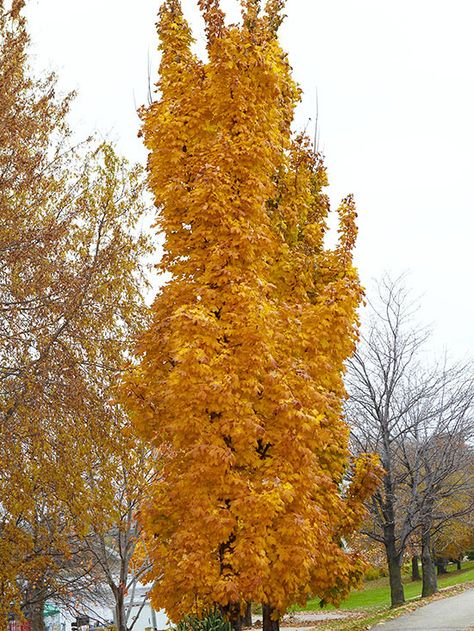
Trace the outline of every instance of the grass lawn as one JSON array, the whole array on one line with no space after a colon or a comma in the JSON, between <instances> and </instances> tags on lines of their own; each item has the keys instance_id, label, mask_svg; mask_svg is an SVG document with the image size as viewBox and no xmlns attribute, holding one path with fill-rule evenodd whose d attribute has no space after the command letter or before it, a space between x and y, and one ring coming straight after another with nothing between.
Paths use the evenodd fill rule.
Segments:
<instances>
[{"instance_id":1,"label":"grass lawn","mask_svg":"<svg viewBox=\"0 0 474 631\"><path fill-rule=\"evenodd\" d=\"M387 577L367 582L362 590L352 592L348 599L340 604L340 609L368 609L374 607L384 607L390 605L390 591ZM439 588L450 587L465 582L474 581L474 560L464 563L462 571L454 571L450 565L448 575L442 575L438 577L438 584ZM404 582L405 596L407 600L421 596L421 581L411 582L407 577ZM309 600L305 609L311 611L320 610L319 600ZM329 610L334 607L328 607Z\"/></svg>"}]
</instances>

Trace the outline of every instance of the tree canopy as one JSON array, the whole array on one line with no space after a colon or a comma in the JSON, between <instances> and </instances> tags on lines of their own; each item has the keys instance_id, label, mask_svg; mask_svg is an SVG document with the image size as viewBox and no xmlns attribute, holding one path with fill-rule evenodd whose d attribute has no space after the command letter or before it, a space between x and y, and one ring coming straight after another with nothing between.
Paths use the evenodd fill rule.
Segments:
<instances>
[{"instance_id":1,"label":"tree canopy","mask_svg":"<svg viewBox=\"0 0 474 631\"><path fill-rule=\"evenodd\" d=\"M176 620L219 605L235 622L247 601L263 602L275 619L293 602L304 602L308 595L318 595L325 602L338 602L362 574L360 559L344 549L343 540L363 517L363 501L377 484L376 459L364 455L350 469L347 426L342 417L344 360L353 352L357 334L357 309L363 293L351 258L356 236L354 201L349 196L339 207L339 242L333 250L324 247L329 203L321 189L327 184L324 166L304 136L293 136L291 128L299 91L277 37L284 2L271 0L262 11L258 1L242 1L243 24L227 26L218 1L199 2L206 23L208 61L199 60L190 48L194 39L177 0L168 0L161 6L159 28L161 59L158 100L142 111L144 140L149 151L148 178L158 212L157 228L165 234L164 255L157 270L171 274L152 306L152 324L140 337L135 359L124 382L122 398L140 435L161 452L164 469L141 513L148 550L154 564L152 599Z\"/></svg>"}]
</instances>

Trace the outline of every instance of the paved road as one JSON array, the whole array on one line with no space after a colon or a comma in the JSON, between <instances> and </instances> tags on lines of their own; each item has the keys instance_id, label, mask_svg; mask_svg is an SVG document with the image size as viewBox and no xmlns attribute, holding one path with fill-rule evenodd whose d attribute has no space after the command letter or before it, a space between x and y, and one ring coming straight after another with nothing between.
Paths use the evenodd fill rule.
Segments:
<instances>
[{"instance_id":1,"label":"paved road","mask_svg":"<svg viewBox=\"0 0 474 631\"><path fill-rule=\"evenodd\" d=\"M474 626L474 589L471 589L455 596L433 602L411 613L398 618L373 627L371 631L466 631Z\"/></svg>"}]
</instances>

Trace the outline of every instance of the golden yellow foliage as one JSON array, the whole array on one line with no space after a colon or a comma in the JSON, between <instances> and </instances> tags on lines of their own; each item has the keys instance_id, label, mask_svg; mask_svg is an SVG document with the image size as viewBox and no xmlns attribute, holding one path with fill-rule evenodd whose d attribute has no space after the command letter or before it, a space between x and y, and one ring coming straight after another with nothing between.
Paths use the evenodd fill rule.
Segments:
<instances>
[{"instance_id":1,"label":"golden yellow foliage","mask_svg":"<svg viewBox=\"0 0 474 631\"><path fill-rule=\"evenodd\" d=\"M166 237L164 255L157 270L172 274L154 301L152 324L139 340L137 365L130 369L122 394L138 432L164 453L164 472L151 489L151 499L141 510L148 551L154 561L152 598L156 607L164 607L174 621L189 613L200 614L217 603L233 617L248 600L268 604L276 615L312 594L336 603L362 575L358 557L345 551L342 541L363 518L363 501L377 485L377 461L367 455L354 464L350 486L345 486L349 463L348 429L342 418L344 360L353 352L357 331L356 310L363 294L351 258L356 235L354 202L350 196L339 207L339 243L333 251L324 247L328 201L321 189L327 183L324 168L304 137L292 138L291 126L299 92L276 36L283 2L273 0L260 15L258 1L244 1L242 26L226 26L218 1L199 2L206 22L209 61L204 63L191 52L192 35L177 0L166 0L160 11L159 33L161 40L160 99L142 112L144 141L149 150L149 181L159 211L157 225Z\"/></svg>"}]
</instances>

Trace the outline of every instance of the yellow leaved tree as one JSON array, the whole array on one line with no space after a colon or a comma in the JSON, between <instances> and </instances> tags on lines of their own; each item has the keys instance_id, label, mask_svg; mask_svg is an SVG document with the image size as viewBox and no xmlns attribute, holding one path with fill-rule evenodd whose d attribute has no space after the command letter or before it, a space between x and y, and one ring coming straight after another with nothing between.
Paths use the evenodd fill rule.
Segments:
<instances>
[{"instance_id":1,"label":"yellow leaved tree","mask_svg":"<svg viewBox=\"0 0 474 631\"><path fill-rule=\"evenodd\" d=\"M321 188L327 183L324 168L304 137L292 137L291 126L299 92L277 37L283 1L269 0L263 10L257 0L242 1L243 24L227 26L218 1L201 1L208 41L208 61L203 62L191 52L192 36L178 0L166 0L161 8L159 27L162 54L158 100L142 112L144 141L149 151L148 174L158 213L157 225L167 238L159 270L171 274L154 301L152 323L139 339L136 364L131 367L121 392L137 431L163 454L163 473L153 485L141 515L148 552L154 564L152 599L157 607L164 606L174 621L188 614L201 615L217 605L237 628L246 601L262 602L265 628L278 627L278 618L290 604L318 595L324 602L338 602L361 577L363 563L346 549L343 542L363 517L363 502L377 485L378 463L368 455L349 466L348 429L342 418L344 360L353 352L357 334L356 310L363 294L351 258L356 235L354 203L349 196L339 208L339 244L331 250L324 247L328 201Z\"/></svg>"},{"instance_id":2,"label":"yellow leaved tree","mask_svg":"<svg viewBox=\"0 0 474 631\"><path fill-rule=\"evenodd\" d=\"M53 597L73 561L70 541L87 535L92 524L105 524L114 508L113 471L126 444L120 437L126 421L122 410L111 405L109 388L124 363L131 338L142 324L145 312L141 295L144 282L139 263L148 250L148 240L140 234L139 225L145 212L142 169L129 166L109 144L72 146L67 119L71 98L60 99L54 75L36 78L29 64L29 39L23 11L25 0L0 1L0 630L6 627L8 614L25 615L34 631L44 629L44 601Z\"/></svg>"}]
</instances>

